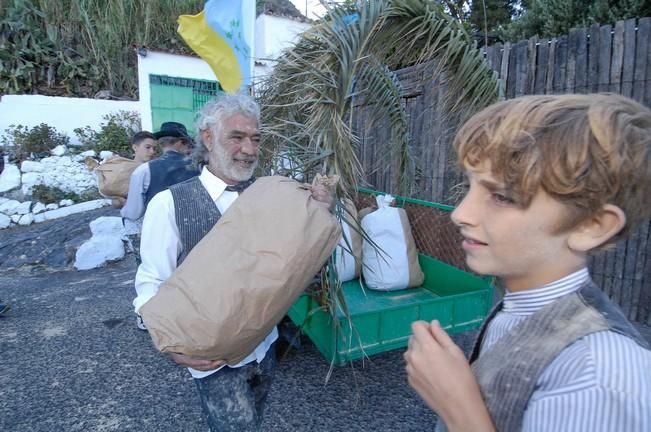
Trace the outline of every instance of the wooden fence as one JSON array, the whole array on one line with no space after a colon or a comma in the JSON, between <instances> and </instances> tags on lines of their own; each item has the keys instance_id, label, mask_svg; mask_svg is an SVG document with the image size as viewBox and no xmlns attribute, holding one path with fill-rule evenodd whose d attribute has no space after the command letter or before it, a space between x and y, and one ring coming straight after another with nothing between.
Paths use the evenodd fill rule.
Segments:
<instances>
[{"instance_id":1,"label":"wooden fence","mask_svg":"<svg viewBox=\"0 0 651 432\"><path fill-rule=\"evenodd\" d=\"M485 49L487 61L501 80L505 97L510 98L530 94L613 92L631 97L651 108L651 17L617 22L614 26L608 25L573 30L568 35L550 39L534 38L516 43L496 44ZM454 166L454 154L450 146L459 123L443 109L442 99L445 86L432 74L433 65L405 68L398 73L402 86L402 97L410 120L411 148L414 161L415 197L454 205L456 198L454 187L461 180ZM590 264L593 279L619 305L630 320L651 325L651 222L647 222L626 241L620 242L613 249L592 258ZM360 136L360 157L365 169L367 185L379 190L396 191L394 160L387 145L389 131L381 127L381 122L372 123L367 111L361 109L355 114L354 125Z\"/></svg>"}]
</instances>

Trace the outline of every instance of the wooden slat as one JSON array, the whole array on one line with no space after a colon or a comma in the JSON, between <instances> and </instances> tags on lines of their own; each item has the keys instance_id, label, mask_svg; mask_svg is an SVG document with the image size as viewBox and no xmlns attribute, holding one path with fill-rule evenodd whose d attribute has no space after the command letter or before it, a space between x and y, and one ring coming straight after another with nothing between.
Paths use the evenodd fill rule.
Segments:
<instances>
[{"instance_id":1,"label":"wooden slat","mask_svg":"<svg viewBox=\"0 0 651 432\"><path fill-rule=\"evenodd\" d=\"M545 94L545 87L547 76L547 70L549 63L549 44L548 40L544 39L539 42L537 49L537 63L535 69L535 79L532 94Z\"/></svg>"},{"instance_id":2,"label":"wooden slat","mask_svg":"<svg viewBox=\"0 0 651 432\"><path fill-rule=\"evenodd\" d=\"M527 71L529 63L528 57L529 53L528 50L529 46L528 41L522 41L516 44L515 50L516 54L515 61L515 85L514 96L516 97L524 95L528 93L528 73Z\"/></svg>"},{"instance_id":3,"label":"wooden slat","mask_svg":"<svg viewBox=\"0 0 651 432\"><path fill-rule=\"evenodd\" d=\"M553 93L564 93L566 90L566 81L567 59L567 37L564 36L557 39L556 50L556 64L554 78Z\"/></svg>"},{"instance_id":4,"label":"wooden slat","mask_svg":"<svg viewBox=\"0 0 651 432\"><path fill-rule=\"evenodd\" d=\"M599 44L599 63L598 67L599 73L597 90L600 92L610 91L610 85L611 56L612 52L612 28L609 24L604 26L600 27Z\"/></svg>"},{"instance_id":5,"label":"wooden slat","mask_svg":"<svg viewBox=\"0 0 651 432\"><path fill-rule=\"evenodd\" d=\"M600 49L600 28L599 24L595 24L590 27L589 32L588 54L587 91L590 92L598 92L599 74L599 61L601 52Z\"/></svg>"},{"instance_id":6,"label":"wooden slat","mask_svg":"<svg viewBox=\"0 0 651 432\"><path fill-rule=\"evenodd\" d=\"M508 75L509 61L511 48L511 44L509 42L505 43L503 48L500 69L500 79L502 80L504 88L506 95L506 87Z\"/></svg>"},{"instance_id":7,"label":"wooden slat","mask_svg":"<svg viewBox=\"0 0 651 432\"><path fill-rule=\"evenodd\" d=\"M624 49L624 21L618 21L615 26L613 37L612 47L609 91L617 93L620 93L622 84L623 63Z\"/></svg>"},{"instance_id":8,"label":"wooden slat","mask_svg":"<svg viewBox=\"0 0 651 432\"><path fill-rule=\"evenodd\" d=\"M549 43L548 61L547 72L545 80L545 94L550 94L554 92L554 84L555 68L557 67L556 58L556 54L557 40L553 38Z\"/></svg>"},{"instance_id":9,"label":"wooden slat","mask_svg":"<svg viewBox=\"0 0 651 432\"><path fill-rule=\"evenodd\" d=\"M651 68L651 63L647 54L649 51L651 45L650 41L651 37L651 17L639 19L638 25L635 56L636 60L632 95L634 99L643 104L646 102L645 97L646 87L650 85L645 79L647 74L647 69Z\"/></svg>"},{"instance_id":10,"label":"wooden slat","mask_svg":"<svg viewBox=\"0 0 651 432\"><path fill-rule=\"evenodd\" d=\"M587 32L585 28L573 30L576 34L576 57L575 72L574 93L588 93L587 82L588 51L587 46Z\"/></svg>"},{"instance_id":11,"label":"wooden slat","mask_svg":"<svg viewBox=\"0 0 651 432\"><path fill-rule=\"evenodd\" d=\"M624 56L622 78L622 84L621 93L626 96L632 97L633 89L633 84L635 64L636 60L635 56L636 50L636 19L630 19L625 21L624 28Z\"/></svg>"}]
</instances>

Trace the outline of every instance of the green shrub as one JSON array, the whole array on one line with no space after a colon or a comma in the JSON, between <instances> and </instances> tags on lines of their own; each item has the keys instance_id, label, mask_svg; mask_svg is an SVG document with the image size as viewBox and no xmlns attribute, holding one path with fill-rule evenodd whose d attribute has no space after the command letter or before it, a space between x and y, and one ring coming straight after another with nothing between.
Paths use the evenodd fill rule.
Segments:
<instances>
[{"instance_id":1,"label":"green shrub","mask_svg":"<svg viewBox=\"0 0 651 432\"><path fill-rule=\"evenodd\" d=\"M43 157L49 155L50 150L59 145L66 145L70 142L68 136L62 133L57 132L55 128L51 127L44 123L42 123L31 128L21 125L11 125L5 131L2 141L5 148L12 147L16 158L20 161L28 159L32 154Z\"/></svg>"},{"instance_id":2,"label":"green shrub","mask_svg":"<svg viewBox=\"0 0 651 432\"><path fill-rule=\"evenodd\" d=\"M131 157L133 153L130 142L132 136L141 129L139 115L137 112L119 111L118 112L109 114L102 118L106 121L102 125L100 131L94 135L96 143L95 150L99 152L104 151L110 151L125 157ZM86 137L89 141L93 136L86 129Z\"/></svg>"},{"instance_id":3,"label":"green shrub","mask_svg":"<svg viewBox=\"0 0 651 432\"><path fill-rule=\"evenodd\" d=\"M44 203L44 204L57 203L64 199L70 199L76 202L82 201L77 193L73 192L66 192L56 187L39 184L32 187L32 200Z\"/></svg>"}]
</instances>

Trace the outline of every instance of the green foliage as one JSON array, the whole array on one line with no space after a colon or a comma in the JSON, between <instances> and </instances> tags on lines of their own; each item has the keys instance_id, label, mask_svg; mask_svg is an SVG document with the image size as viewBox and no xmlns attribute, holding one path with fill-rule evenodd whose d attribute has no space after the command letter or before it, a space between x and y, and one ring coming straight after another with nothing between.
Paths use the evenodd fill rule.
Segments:
<instances>
[{"instance_id":1,"label":"green foliage","mask_svg":"<svg viewBox=\"0 0 651 432\"><path fill-rule=\"evenodd\" d=\"M307 173L336 174L340 176L339 188L347 194L354 194L358 183L363 176L357 145L360 139L353 123L354 112L361 110L370 122L382 122L390 132L388 139L390 148L378 165L395 167L395 181L399 193L411 195L415 166L411 156L407 114L395 70L405 66L421 64L434 59L436 67L424 68L428 80L445 79L444 92L439 101L440 111L448 113L451 123L496 100L499 92L499 85L494 74L462 24L445 13L440 5L420 0L373 0L357 2L357 17L351 20L349 5L331 10L327 18L317 23L302 35L297 43L280 56L273 72L261 87L262 119L265 154L261 166L270 169L274 167L279 155L289 155L293 161L300 162Z\"/></svg>"},{"instance_id":2,"label":"green foliage","mask_svg":"<svg viewBox=\"0 0 651 432\"><path fill-rule=\"evenodd\" d=\"M103 117L105 121L101 126L100 131L94 134L89 132L90 128L75 129L75 133L80 137L79 133L86 134L84 139L88 141L94 137L96 143L95 148L96 151L110 151L125 157L129 157L133 155L133 151L130 142L132 136L140 130L140 120L138 112L118 111L119 112L109 114Z\"/></svg>"},{"instance_id":3,"label":"green foliage","mask_svg":"<svg viewBox=\"0 0 651 432\"><path fill-rule=\"evenodd\" d=\"M79 202L83 200L81 198L76 192L66 192L59 188L53 186L49 186L42 184L33 186L32 191L32 200L46 204L55 203L59 204L60 200L69 199L75 202Z\"/></svg>"},{"instance_id":4,"label":"green foliage","mask_svg":"<svg viewBox=\"0 0 651 432\"><path fill-rule=\"evenodd\" d=\"M21 125L10 125L4 132L2 142L5 147L12 147L15 157L20 161L28 159L32 153L39 155L49 155L49 151L59 145L67 145L70 139L65 134L57 132L56 129L44 123L42 123L31 128Z\"/></svg>"},{"instance_id":5,"label":"green foliage","mask_svg":"<svg viewBox=\"0 0 651 432\"><path fill-rule=\"evenodd\" d=\"M589 26L596 23L601 24L612 24L616 21L651 15L651 0L530 0L524 4L525 8L524 12L510 24L504 27L500 32L502 39L513 41L529 38L536 35L540 37L552 37L568 33L573 28Z\"/></svg>"},{"instance_id":6,"label":"green foliage","mask_svg":"<svg viewBox=\"0 0 651 432\"><path fill-rule=\"evenodd\" d=\"M0 0L0 94L19 93L92 97L100 90L107 90L115 97L136 98L137 82L136 70L137 58L133 47L150 46L171 52L186 53L191 52L176 33L176 20L180 14L195 14L203 8L204 0L169 0L147 1L115 0L106 1L86 0Z\"/></svg>"}]
</instances>

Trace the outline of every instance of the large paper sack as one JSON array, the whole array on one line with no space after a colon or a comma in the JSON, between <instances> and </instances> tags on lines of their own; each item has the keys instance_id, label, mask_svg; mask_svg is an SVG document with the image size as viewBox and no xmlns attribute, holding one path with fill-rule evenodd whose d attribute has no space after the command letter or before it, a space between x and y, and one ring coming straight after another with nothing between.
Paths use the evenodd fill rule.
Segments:
<instances>
[{"instance_id":1,"label":"large paper sack","mask_svg":"<svg viewBox=\"0 0 651 432\"><path fill-rule=\"evenodd\" d=\"M158 293L141 308L140 312L156 347L161 351L182 353L196 358L225 360L230 364L238 363L254 350L280 320L326 262L340 238L341 232L336 218L324 205L313 200L310 192L294 181L283 177L261 177L235 201L209 233L200 241L170 278L161 285Z\"/></svg>"},{"instance_id":2,"label":"large paper sack","mask_svg":"<svg viewBox=\"0 0 651 432\"><path fill-rule=\"evenodd\" d=\"M364 238L362 252L364 278L367 287L376 290L390 291L419 286L423 283L424 277L418 261L417 251L405 209L389 206L394 199L389 195L375 197L379 208L372 212L361 210L360 215L364 214L361 223L362 227L368 238L374 242L375 246Z\"/></svg>"},{"instance_id":3,"label":"large paper sack","mask_svg":"<svg viewBox=\"0 0 651 432\"><path fill-rule=\"evenodd\" d=\"M129 159L121 157L113 157L95 168L95 172L97 177L99 192L104 196L109 198L116 197L121 197L126 198L128 193L130 178L131 174L140 164L139 162Z\"/></svg>"}]
</instances>

